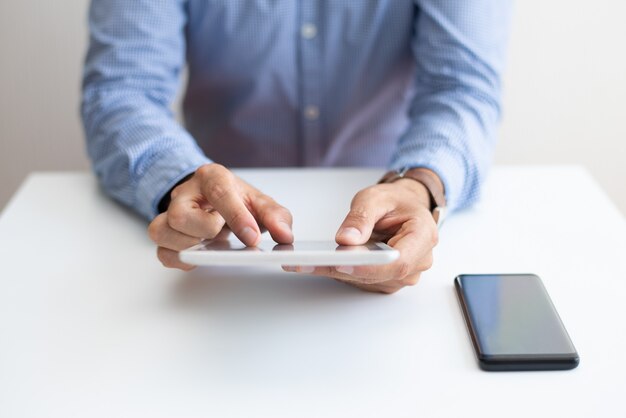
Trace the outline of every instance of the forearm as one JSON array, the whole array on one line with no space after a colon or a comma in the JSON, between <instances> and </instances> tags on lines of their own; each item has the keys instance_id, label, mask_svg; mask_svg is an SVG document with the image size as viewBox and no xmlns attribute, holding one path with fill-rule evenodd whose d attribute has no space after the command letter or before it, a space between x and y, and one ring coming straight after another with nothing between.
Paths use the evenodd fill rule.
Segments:
<instances>
[{"instance_id":1,"label":"forearm","mask_svg":"<svg viewBox=\"0 0 626 418\"><path fill-rule=\"evenodd\" d=\"M179 76L184 63L185 40L184 29L186 22L185 2L181 0L158 2L147 0L92 0L89 12L90 43L85 65L81 113L89 152L94 168L106 191L125 204L130 206L149 219L155 216L159 199L182 177L208 161L191 136L175 120L169 108L179 86Z\"/></svg>"},{"instance_id":2,"label":"forearm","mask_svg":"<svg viewBox=\"0 0 626 418\"><path fill-rule=\"evenodd\" d=\"M126 91L93 91L87 89L83 98L82 114L87 140L87 147L94 169L106 191L116 199L136 210L149 220L156 215L158 202L180 179L201 165L209 162L190 135L157 105L141 97L141 93L131 94Z\"/></svg>"},{"instance_id":3,"label":"forearm","mask_svg":"<svg viewBox=\"0 0 626 418\"><path fill-rule=\"evenodd\" d=\"M476 111L471 108L473 100L471 97L462 98L448 98L443 92L436 92L433 97L418 97L413 108L415 113L409 128L400 139L390 167L397 170L408 167L422 167L433 171L442 180L448 207L452 210L467 206L477 199L480 187L489 167L495 145L498 111L495 107L483 104L476 104Z\"/></svg>"},{"instance_id":4,"label":"forearm","mask_svg":"<svg viewBox=\"0 0 626 418\"><path fill-rule=\"evenodd\" d=\"M409 127L399 140L391 164L392 168L423 167L430 169L440 177L444 185L448 207L453 210L469 205L477 199L480 187L492 159L500 110L501 80L511 3L505 0L474 0L467 6L451 0L417 0L419 9L413 45L416 63L415 95L411 104L409 114L410 122Z\"/></svg>"}]
</instances>

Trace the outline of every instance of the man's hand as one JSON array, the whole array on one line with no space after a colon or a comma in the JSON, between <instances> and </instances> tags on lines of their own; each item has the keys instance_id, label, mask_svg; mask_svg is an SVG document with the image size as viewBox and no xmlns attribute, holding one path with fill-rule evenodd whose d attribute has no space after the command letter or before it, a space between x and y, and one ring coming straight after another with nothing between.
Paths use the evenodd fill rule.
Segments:
<instances>
[{"instance_id":1,"label":"man's hand","mask_svg":"<svg viewBox=\"0 0 626 418\"><path fill-rule=\"evenodd\" d=\"M262 229L267 229L272 237L277 243L288 244L293 242L291 213L272 199L237 177L224 167L218 164L207 164L197 169L191 178L174 188L171 193L171 200L166 212L159 214L150 224L148 230L149 236L158 245L157 254L160 261L167 267L191 270L193 266L180 262L177 252L199 243L202 239L214 239L226 226L247 246L253 246L259 243Z\"/></svg>"},{"instance_id":2,"label":"man's hand","mask_svg":"<svg viewBox=\"0 0 626 418\"><path fill-rule=\"evenodd\" d=\"M383 241L400 252L400 256L395 262L380 266L297 267L283 266L284 270L331 277L369 291L392 293L405 286L416 284L422 272L430 268L432 264L432 250L438 242L437 226L430 211L430 195L425 186L413 179L401 179L391 183L374 185L358 192L352 201L350 211L337 232L336 240L339 245L356 245L363 244L371 238L376 240Z\"/></svg>"}]
</instances>

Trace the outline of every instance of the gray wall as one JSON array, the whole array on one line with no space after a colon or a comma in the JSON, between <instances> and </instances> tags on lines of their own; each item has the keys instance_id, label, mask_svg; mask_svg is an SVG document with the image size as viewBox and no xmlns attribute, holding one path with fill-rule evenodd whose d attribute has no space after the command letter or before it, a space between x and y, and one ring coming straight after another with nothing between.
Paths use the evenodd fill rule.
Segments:
<instances>
[{"instance_id":1,"label":"gray wall","mask_svg":"<svg viewBox=\"0 0 626 418\"><path fill-rule=\"evenodd\" d=\"M623 45L626 35L626 26L622 21L626 13L626 3L616 0L600 0L593 2L578 0L523 0L517 2L506 77L505 110L496 160L500 163L529 164L579 163L588 168L622 210L626 214L626 50ZM88 168L78 116L79 90L81 64L86 44L86 0L59 2L22 0L0 2L0 160L0 209L4 205L26 175L33 170L71 170Z\"/></svg>"},{"instance_id":2,"label":"gray wall","mask_svg":"<svg viewBox=\"0 0 626 418\"><path fill-rule=\"evenodd\" d=\"M81 63L86 43L86 0L65 1L61 2L36 0L4 1L0 2L0 206L1 209L27 174L34 170L51 170L88 169L88 162L85 155L78 113Z\"/></svg>"}]
</instances>

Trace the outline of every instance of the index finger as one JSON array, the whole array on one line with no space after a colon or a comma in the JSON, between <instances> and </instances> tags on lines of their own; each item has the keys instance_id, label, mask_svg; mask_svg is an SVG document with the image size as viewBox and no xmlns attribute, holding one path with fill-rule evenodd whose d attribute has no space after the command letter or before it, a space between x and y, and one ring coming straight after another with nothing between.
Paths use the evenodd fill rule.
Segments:
<instances>
[{"instance_id":1,"label":"index finger","mask_svg":"<svg viewBox=\"0 0 626 418\"><path fill-rule=\"evenodd\" d=\"M201 187L202 192L208 202L224 219L226 223L234 234L247 246L253 246L257 245L261 238L260 229L254 217L244 203L234 176L228 170L220 166L214 168L212 173L206 177L207 180L203 181Z\"/></svg>"}]
</instances>

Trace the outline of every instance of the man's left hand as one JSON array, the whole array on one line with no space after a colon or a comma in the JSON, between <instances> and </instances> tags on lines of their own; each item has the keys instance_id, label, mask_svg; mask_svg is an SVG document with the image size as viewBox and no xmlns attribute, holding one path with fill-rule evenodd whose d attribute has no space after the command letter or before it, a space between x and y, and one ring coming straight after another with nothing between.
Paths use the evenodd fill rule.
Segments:
<instances>
[{"instance_id":1,"label":"man's left hand","mask_svg":"<svg viewBox=\"0 0 626 418\"><path fill-rule=\"evenodd\" d=\"M401 253L399 258L392 263L384 265L362 266L338 266L334 267L284 266L283 270L330 277L368 291L387 293L393 293L405 286L414 285L418 282L421 273L431 267L433 259L432 252L438 241L438 230L434 219L430 211L430 196L426 187L419 182L412 179L401 179L392 183L378 184L359 191L352 201L350 211L337 232L336 242L341 245L362 245L370 239L384 242Z\"/></svg>"}]
</instances>

